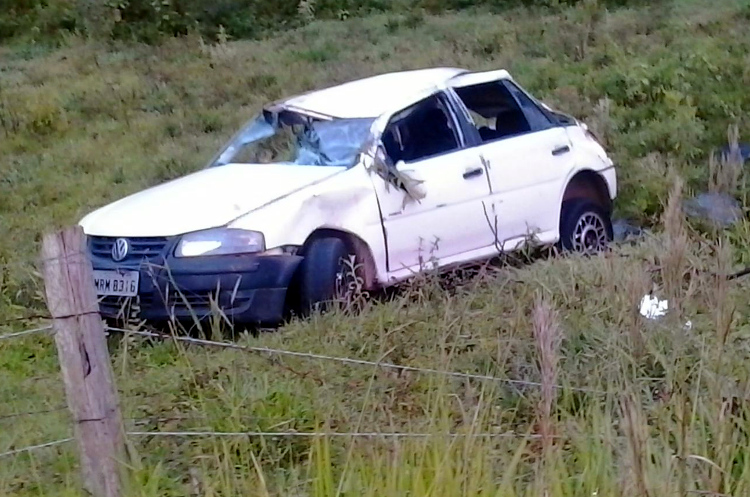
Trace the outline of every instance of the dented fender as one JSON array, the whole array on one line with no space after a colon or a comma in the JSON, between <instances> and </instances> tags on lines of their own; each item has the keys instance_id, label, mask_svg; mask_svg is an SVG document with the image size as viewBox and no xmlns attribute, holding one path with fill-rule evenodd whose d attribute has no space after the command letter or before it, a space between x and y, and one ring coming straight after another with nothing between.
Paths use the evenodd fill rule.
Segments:
<instances>
[{"instance_id":1,"label":"dented fender","mask_svg":"<svg viewBox=\"0 0 750 497\"><path fill-rule=\"evenodd\" d=\"M267 249L290 245L301 247L314 232L324 229L332 229L355 236L365 242L371 252L375 265L378 280L384 281L386 277L386 250L381 218L375 191L365 166L361 164L333 176L322 182L289 194L241 217L230 223L228 227L259 231L264 234Z\"/></svg>"}]
</instances>

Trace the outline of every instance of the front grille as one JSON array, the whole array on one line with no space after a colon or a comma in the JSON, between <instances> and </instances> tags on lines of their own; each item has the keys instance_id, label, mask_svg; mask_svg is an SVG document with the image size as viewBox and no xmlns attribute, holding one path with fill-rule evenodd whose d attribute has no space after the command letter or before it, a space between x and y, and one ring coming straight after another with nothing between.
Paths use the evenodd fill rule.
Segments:
<instances>
[{"instance_id":1,"label":"front grille","mask_svg":"<svg viewBox=\"0 0 750 497\"><path fill-rule=\"evenodd\" d=\"M124 297L104 296L99 298L99 305L100 311L104 316L117 319L124 322L137 322L138 315L140 311L140 303L137 297L134 298Z\"/></svg>"},{"instance_id":2,"label":"front grille","mask_svg":"<svg viewBox=\"0 0 750 497\"><path fill-rule=\"evenodd\" d=\"M149 307L154 306L162 306L168 309L174 308L180 310L209 311L217 307L224 309L231 309L244 304L248 301L249 297L240 292L236 295L233 295L234 292L221 292L217 300L216 292L203 292L199 293L187 292L180 292L172 290L165 295L158 292L141 295L140 300L141 305Z\"/></svg>"},{"instance_id":3,"label":"front grille","mask_svg":"<svg viewBox=\"0 0 750 497\"><path fill-rule=\"evenodd\" d=\"M129 244L129 249L127 257L122 261L117 262L139 262L145 259L147 260L162 254L169 240L163 237L137 238L126 238ZM90 237L90 244L92 256L111 259L113 246L118 237Z\"/></svg>"},{"instance_id":4,"label":"front grille","mask_svg":"<svg viewBox=\"0 0 750 497\"><path fill-rule=\"evenodd\" d=\"M142 296L143 305L160 305L168 307L175 306L179 308L204 307L210 306L212 297L209 293L199 294L187 292L181 293L173 290L167 294L165 303L165 296L157 291L151 294Z\"/></svg>"}]
</instances>

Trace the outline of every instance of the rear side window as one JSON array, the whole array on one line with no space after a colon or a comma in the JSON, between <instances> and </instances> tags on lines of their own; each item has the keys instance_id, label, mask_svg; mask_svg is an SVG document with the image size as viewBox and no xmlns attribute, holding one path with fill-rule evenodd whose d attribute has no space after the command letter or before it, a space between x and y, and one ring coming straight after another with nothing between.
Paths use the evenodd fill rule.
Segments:
<instances>
[{"instance_id":1,"label":"rear side window","mask_svg":"<svg viewBox=\"0 0 750 497\"><path fill-rule=\"evenodd\" d=\"M529 123L532 131L539 131L553 127L553 123L550 120L544 113L527 95L511 82L504 82L504 83L519 104Z\"/></svg>"},{"instance_id":2,"label":"rear side window","mask_svg":"<svg viewBox=\"0 0 750 497\"><path fill-rule=\"evenodd\" d=\"M517 135L538 131L549 128L552 124L533 102L516 87L508 87L500 80L471 86L463 87L454 89L456 93L470 113L476 127L483 142L489 142Z\"/></svg>"}]
</instances>

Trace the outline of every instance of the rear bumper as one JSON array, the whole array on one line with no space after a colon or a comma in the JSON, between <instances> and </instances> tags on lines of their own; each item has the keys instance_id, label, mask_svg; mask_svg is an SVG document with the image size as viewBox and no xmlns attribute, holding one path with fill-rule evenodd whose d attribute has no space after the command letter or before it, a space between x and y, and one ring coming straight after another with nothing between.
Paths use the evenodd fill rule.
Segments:
<instances>
[{"instance_id":1,"label":"rear bumper","mask_svg":"<svg viewBox=\"0 0 750 497\"><path fill-rule=\"evenodd\" d=\"M138 298L105 297L100 299L100 312L106 318L138 318L153 321L200 321L219 314L236 324L277 324L285 318L287 291L303 257L287 255L272 256L242 255L212 257L178 258L167 256L157 260L143 261L136 265L118 264L107 258L92 256L94 269L101 270L128 269L139 270Z\"/></svg>"}]
</instances>

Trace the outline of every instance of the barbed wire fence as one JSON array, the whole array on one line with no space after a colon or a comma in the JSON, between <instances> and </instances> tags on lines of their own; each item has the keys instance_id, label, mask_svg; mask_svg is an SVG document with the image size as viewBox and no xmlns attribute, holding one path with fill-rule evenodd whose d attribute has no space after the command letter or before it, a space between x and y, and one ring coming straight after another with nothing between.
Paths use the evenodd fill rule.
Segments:
<instances>
[{"instance_id":1,"label":"barbed wire fence","mask_svg":"<svg viewBox=\"0 0 750 497\"><path fill-rule=\"evenodd\" d=\"M104 327L106 331L141 337L163 340L170 340L199 346L230 349L265 355L290 356L309 360L334 362L351 366L364 366L427 374L434 374L457 378L495 381L519 386L537 387L542 384L536 382L515 380L484 375L441 370L359 359L264 347L253 347L230 342L222 342L177 335L110 327ZM126 435L160 437L165 436L184 437L211 436L228 437L245 436L268 437L360 437L371 438L381 436L385 438L423 438L431 434L387 432L318 432L302 433L294 431L282 432L249 431L247 432L183 431L157 432L153 431L128 431ZM0 422L7 420L53 413L69 410L67 404L51 408L0 415ZM73 437L0 452L0 457L20 454L55 446L72 441ZM52 336L54 332L51 324L27 330L0 335L0 340L25 337L34 334L44 334ZM475 435L448 434L448 436L500 437L521 436L534 438L534 435L486 433ZM582 388L573 388L571 390L604 395L606 392ZM179 416L155 419L170 420L195 419L197 416ZM130 420L136 425L150 421L148 417ZM566 387L556 386L561 389Z\"/></svg>"},{"instance_id":2,"label":"barbed wire fence","mask_svg":"<svg viewBox=\"0 0 750 497\"><path fill-rule=\"evenodd\" d=\"M199 346L230 349L259 354L296 357L316 361L328 361L353 366L364 366L426 374L433 374L456 378L493 381L516 386L540 387L542 383L476 374L394 364L385 362L334 356L289 350L247 346L231 342L222 342L177 335L111 327L103 327L106 331L141 337L175 341ZM137 437L215 437L320 438L350 437L357 438L428 438L436 435L433 433L393 432L343 432L321 431L309 432L287 431L247 431L227 432L205 430L201 431L126 431L125 435ZM61 439L0 452L0 458L26 453L53 447L75 441L74 436ZM515 438L538 439L542 435L514 433L448 433L442 435L452 438L468 437L483 438ZM0 421L47 414L69 410L68 405L61 405L54 408L0 415ZM207 416L184 416L162 417L127 418L135 426L153 421L163 421L201 419ZM52 325L1 335L0 340L27 336L33 334L54 334ZM586 388L568 387L558 385L554 388L600 395L607 395L605 391ZM257 421L257 416L251 418Z\"/></svg>"},{"instance_id":3,"label":"barbed wire fence","mask_svg":"<svg viewBox=\"0 0 750 497\"><path fill-rule=\"evenodd\" d=\"M1 322L0 327L15 326L19 322L34 321L34 327L0 333L0 344L37 335L53 337L57 347L62 379L65 384L66 403L41 409L12 412L0 415L0 422L67 411L72 417L73 435L22 447L10 447L0 454L0 459L43 450L77 441L85 489L95 496L120 496L120 468L117 462L126 449L123 437L144 438L170 437L185 438L206 437L327 438L428 438L436 435L432 433L361 431L279 431L149 430L125 429L125 420L133 427L148 425L159 419L179 420L196 419L190 416L123 418L106 343L105 333L111 333L174 342L192 346L229 349L262 356L291 357L316 362L331 362L352 367L364 367L467 380L476 380L500 383L516 388L541 388L543 383L465 372L391 363L384 360L371 360L240 344L235 342L216 341L169 333L105 326L100 316L91 265L84 247L84 236L78 227L45 237L44 254L38 261L43 263L45 287L49 315L41 314ZM454 437L538 439L543 436L530 433L502 432L498 433L445 433L440 436ZM609 395L606 391L582 387L551 385L555 389L595 395Z\"/></svg>"},{"instance_id":4,"label":"barbed wire fence","mask_svg":"<svg viewBox=\"0 0 750 497\"><path fill-rule=\"evenodd\" d=\"M537 388L542 386L541 382L503 378L494 376L421 367L360 359L281 349L243 345L233 342L224 342L171 334L112 327L104 327L104 331L120 333L124 335L169 341L205 347L229 349L268 356L286 356L315 361L333 362L351 366L363 366L455 378L488 381L502 383L514 386ZM321 435L336 436L361 436L374 437L376 433L310 433L288 432L238 432L234 433L208 432L168 432L175 436L194 436L212 434L219 436L304 436L309 437ZM54 335L53 325L47 325L26 330L0 335L0 340L25 337L34 334ZM0 421L21 417L39 415L68 410L67 404L52 408L40 410L0 415ZM553 385L557 389L599 395L608 395L605 391L587 388ZM0 454L1 456L57 445L53 441L52 445L43 444ZM423 437L427 434L391 433L382 433L383 436L398 437L406 437L410 436ZM153 432L129 432L130 435L144 436L148 435L162 436ZM195 417L167 417L167 420L192 419ZM475 434L475 436L500 436L500 434ZM149 420L145 417L142 421Z\"/></svg>"},{"instance_id":5,"label":"barbed wire fence","mask_svg":"<svg viewBox=\"0 0 750 497\"><path fill-rule=\"evenodd\" d=\"M15 423L24 418L34 417L67 411L67 404L63 405L59 405L49 408L11 412L0 414L0 424ZM0 333L0 345L5 344L9 344L12 340L31 337L40 335L49 337L53 336L53 328L52 324L46 324L23 330ZM74 440L71 436L66 438L20 447L15 447L11 446L8 450L0 451L0 459L29 453L65 444ZM36 321L37 317L23 317L0 322L0 328L4 328L10 326L14 326L23 321ZM56 380L59 381L59 376L56 375ZM52 378L50 375L43 378ZM38 379L41 377L29 378L32 379ZM4 265L0 265L0 270L3 266Z\"/></svg>"}]
</instances>

